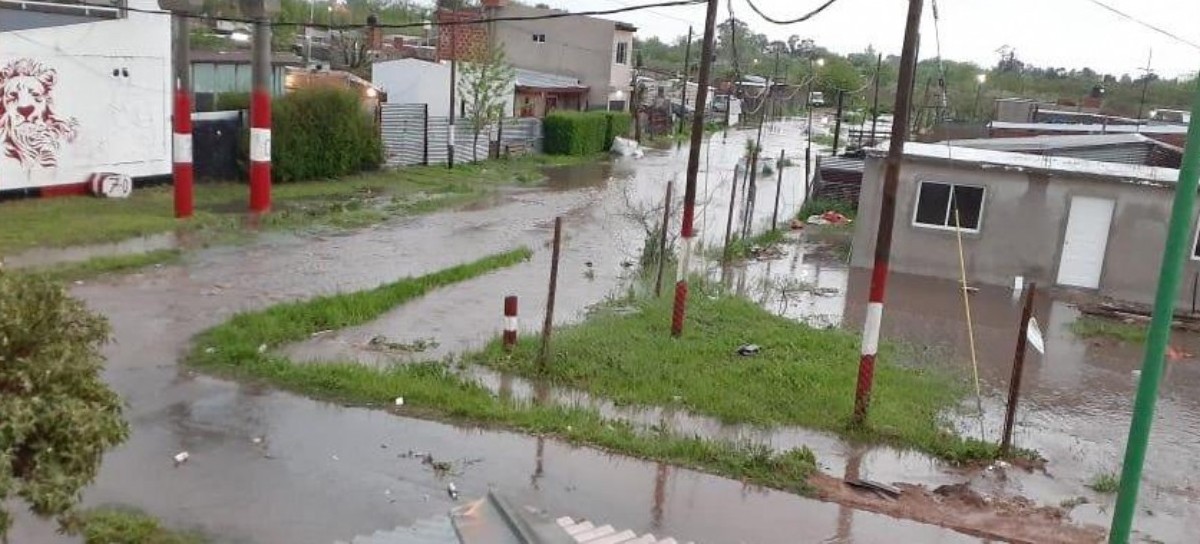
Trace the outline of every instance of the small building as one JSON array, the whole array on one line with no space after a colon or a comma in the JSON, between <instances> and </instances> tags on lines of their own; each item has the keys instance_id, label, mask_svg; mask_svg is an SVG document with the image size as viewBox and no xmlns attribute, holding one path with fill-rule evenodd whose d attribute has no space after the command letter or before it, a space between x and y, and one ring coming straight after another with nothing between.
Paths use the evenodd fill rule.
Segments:
<instances>
[{"instance_id":1,"label":"small building","mask_svg":"<svg viewBox=\"0 0 1200 544\"><path fill-rule=\"evenodd\" d=\"M990 138L951 140L943 143L953 146L1061 157L1071 157L1106 162L1180 168L1183 152L1181 148L1135 133L1118 133L1114 134L1058 135L1006 138Z\"/></svg>"},{"instance_id":2,"label":"small building","mask_svg":"<svg viewBox=\"0 0 1200 544\"><path fill-rule=\"evenodd\" d=\"M375 62L371 64L371 83L386 95L388 104L427 104L430 117L448 117L450 113L450 92L451 66L449 61L433 62L412 58L399 59ZM457 75L459 79L457 93L458 103L455 115L463 115L466 109L463 82L464 72L462 63L460 63ZM504 94L502 114L505 118L513 116L515 80Z\"/></svg>"},{"instance_id":3,"label":"small building","mask_svg":"<svg viewBox=\"0 0 1200 544\"><path fill-rule=\"evenodd\" d=\"M821 200L829 200L849 203L855 206L858 202L862 185L865 162L863 158L842 156L818 156L816 158L816 170L812 185L812 191L811 198Z\"/></svg>"},{"instance_id":4,"label":"small building","mask_svg":"<svg viewBox=\"0 0 1200 544\"><path fill-rule=\"evenodd\" d=\"M1136 302L1149 302L1154 296L1178 171L1171 168L969 148L944 144L909 143L905 146L896 201L896 211L890 267L897 272L953 279L959 278L959 236L960 232L968 282L1011 286L1018 275L1028 282L1087 290L1101 295ZM852 266L872 266L886 152L880 149L868 150L853 242ZM1195 248L1187 266L1187 278L1200 273L1200 248Z\"/></svg>"},{"instance_id":5,"label":"small building","mask_svg":"<svg viewBox=\"0 0 1200 544\"><path fill-rule=\"evenodd\" d=\"M172 77L170 18L152 12L159 10L155 0L129 0L114 5L107 2L24 2L0 0L0 153L0 192L19 192L45 195L83 192L92 174L113 174L135 178L163 176L171 173L171 131Z\"/></svg>"},{"instance_id":6,"label":"small building","mask_svg":"<svg viewBox=\"0 0 1200 544\"><path fill-rule=\"evenodd\" d=\"M364 111L373 114L378 111L379 104L386 101L386 93L370 82L352 73L339 70L322 70L295 68L288 67L285 73L284 80L285 92L291 92L307 88L332 88L352 91L360 98Z\"/></svg>"},{"instance_id":7,"label":"small building","mask_svg":"<svg viewBox=\"0 0 1200 544\"><path fill-rule=\"evenodd\" d=\"M491 43L503 48L507 61L514 67L576 78L587 87L583 108L620 111L627 110L632 91L634 55L633 46L634 26L622 22L587 16L558 16L567 12L561 10L510 3L506 0L486 0L481 9L439 10L437 15L439 22L452 23L438 27L438 57L443 60L455 58L468 61L479 57ZM488 23L469 24L472 20L499 19Z\"/></svg>"},{"instance_id":8,"label":"small building","mask_svg":"<svg viewBox=\"0 0 1200 544\"><path fill-rule=\"evenodd\" d=\"M195 50L191 52L191 72L194 92L198 94L217 95L227 93L250 93L252 85L251 50L213 51ZM302 58L294 54L275 52L272 56L272 66L271 89L273 95L278 96L285 93L285 78L288 68L298 68L304 65Z\"/></svg>"},{"instance_id":9,"label":"small building","mask_svg":"<svg viewBox=\"0 0 1200 544\"><path fill-rule=\"evenodd\" d=\"M562 76L518 68L515 72L515 98L514 108L519 117L542 117L554 111L578 111L583 109L589 88L577 79L569 76Z\"/></svg>"}]
</instances>

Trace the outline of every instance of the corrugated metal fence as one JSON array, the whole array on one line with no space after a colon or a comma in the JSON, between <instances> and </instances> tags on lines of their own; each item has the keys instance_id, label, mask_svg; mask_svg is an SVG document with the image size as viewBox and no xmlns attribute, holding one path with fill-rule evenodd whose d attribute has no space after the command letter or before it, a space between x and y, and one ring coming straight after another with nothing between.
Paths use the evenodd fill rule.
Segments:
<instances>
[{"instance_id":1,"label":"corrugated metal fence","mask_svg":"<svg viewBox=\"0 0 1200 544\"><path fill-rule=\"evenodd\" d=\"M427 104L383 104L381 108L381 133L384 146L386 164L392 167L447 163L449 152L449 119L444 116L429 116ZM493 143L500 138L500 152L515 145L532 152L540 151L542 139L540 120L535 118L509 118L481 132L477 145L470 126L461 119L455 124L455 161L464 163L487 159Z\"/></svg>"}]
</instances>

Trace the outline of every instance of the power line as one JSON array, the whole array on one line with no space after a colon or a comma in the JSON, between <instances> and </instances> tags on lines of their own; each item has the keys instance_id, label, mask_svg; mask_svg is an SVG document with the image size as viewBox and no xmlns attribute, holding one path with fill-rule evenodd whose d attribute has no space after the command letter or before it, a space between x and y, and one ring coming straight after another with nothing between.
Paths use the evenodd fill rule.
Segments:
<instances>
[{"instance_id":1,"label":"power line","mask_svg":"<svg viewBox=\"0 0 1200 544\"><path fill-rule=\"evenodd\" d=\"M761 17L769 22L780 25L785 25L798 23L806 21L817 15L837 2L839 0L827 0L816 8L809 12L799 17L792 19L777 19L767 15L756 5L753 0L745 0L751 9Z\"/></svg>"},{"instance_id":2,"label":"power line","mask_svg":"<svg viewBox=\"0 0 1200 544\"><path fill-rule=\"evenodd\" d=\"M1187 45L1195 49L1200 50L1200 44L1179 36L1174 33L1124 12L1100 0L1086 0L1093 4L1139 25L1147 28L1170 38L1174 40Z\"/></svg>"},{"instance_id":3,"label":"power line","mask_svg":"<svg viewBox=\"0 0 1200 544\"><path fill-rule=\"evenodd\" d=\"M649 10L653 14L690 24L694 23L693 21L669 14L664 12ZM632 4L619 0L607 0L608 2L627 7L633 7L637 4Z\"/></svg>"},{"instance_id":4,"label":"power line","mask_svg":"<svg viewBox=\"0 0 1200 544\"><path fill-rule=\"evenodd\" d=\"M572 17L609 15L656 8L687 6L704 4L707 0L670 0L651 4L635 5L612 9L575 12L559 12L540 15L495 17L441 22L437 21L426 21L396 24L375 24L377 28L391 29L422 28L427 25L436 27L472 25L493 22L545 20ZM269 21L270 27L311 27L332 30L360 29L367 24L326 24L303 22L279 21ZM250 24L258 21L254 19L241 17L213 16L189 13L180 15L190 19L233 22ZM122 7L121 11L155 15L176 15L172 11L126 7ZM64 4L91 7L95 6L82 1L64 2Z\"/></svg>"}]
</instances>

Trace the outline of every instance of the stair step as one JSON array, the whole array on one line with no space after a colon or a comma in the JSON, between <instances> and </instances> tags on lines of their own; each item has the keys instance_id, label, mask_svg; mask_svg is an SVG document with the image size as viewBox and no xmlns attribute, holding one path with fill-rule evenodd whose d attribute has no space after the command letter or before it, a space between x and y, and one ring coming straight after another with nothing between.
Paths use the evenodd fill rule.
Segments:
<instances>
[{"instance_id":1,"label":"stair step","mask_svg":"<svg viewBox=\"0 0 1200 544\"><path fill-rule=\"evenodd\" d=\"M617 531L610 525L605 525L591 530L578 533L572 535L577 543L586 543L592 540L615 533Z\"/></svg>"},{"instance_id":2,"label":"stair step","mask_svg":"<svg viewBox=\"0 0 1200 544\"><path fill-rule=\"evenodd\" d=\"M589 522L586 521L570 526L564 528L569 535L573 536L577 534L585 532L594 529L594 525Z\"/></svg>"},{"instance_id":3,"label":"stair step","mask_svg":"<svg viewBox=\"0 0 1200 544\"><path fill-rule=\"evenodd\" d=\"M586 541L585 544L624 544L635 538L637 536L632 530L626 530L624 531L595 539Z\"/></svg>"}]
</instances>

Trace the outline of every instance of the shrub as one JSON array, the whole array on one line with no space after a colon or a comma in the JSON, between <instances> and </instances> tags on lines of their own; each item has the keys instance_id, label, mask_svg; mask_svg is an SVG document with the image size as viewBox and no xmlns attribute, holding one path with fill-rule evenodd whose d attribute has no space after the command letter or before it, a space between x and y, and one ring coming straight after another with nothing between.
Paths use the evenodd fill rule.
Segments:
<instances>
[{"instance_id":1,"label":"shrub","mask_svg":"<svg viewBox=\"0 0 1200 544\"><path fill-rule=\"evenodd\" d=\"M611 149L615 137L624 137L628 136L632 125L632 116L627 112L605 112L606 120L606 128L604 150L607 151Z\"/></svg>"},{"instance_id":2,"label":"shrub","mask_svg":"<svg viewBox=\"0 0 1200 544\"><path fill-rule=\"evenodd\" d=\"M588 155L606 150L607 126L608 122L606 112L557 112L546 116L544 120L544 149L548 154L571 155Z\"/></svg>"},{"instance_id":3,"label":"shrub","mask_svg":"<svg viewBox=\"0 0 1200 544\"><path fill-rule=\"evenodd\" d=\"M213 104L213 111L223 111L248 110L250 106L250 93L246 92L229 92L225 93L220 93L216 94Z\"/></svg>"},{"instance_id":4,"label":"shrub","mask_svg":"<svg viewBox=\"0 0 1200 544\"><path fill-rule=\"evenodd\" d=\"M377 168L382 163L382 146L377 128L372 118L363 109L357 94L348 90L325 88L310 88L291 93L275 101L272 110L272 168L274 181L281 182L330 178Z\"/></svg>"},{"instance_id":5,"label":"shrub","mask_svg":"<svg viewBox=\"0 0 1200 544\"><path fill-rule=\"evenodd\" d=\"M82 489L94 479L105 451L124 441L128 435L120 398L101 379L103 359L99 348L109 339L110 329L104 318L89 311L83 303L69 296L61 286L45 277L0 271L0 542L12 521L6 508L12 506L10 499L21 498L39 517L59 516L64 519L78 502Z\"/></svg>"}]
</instances>

